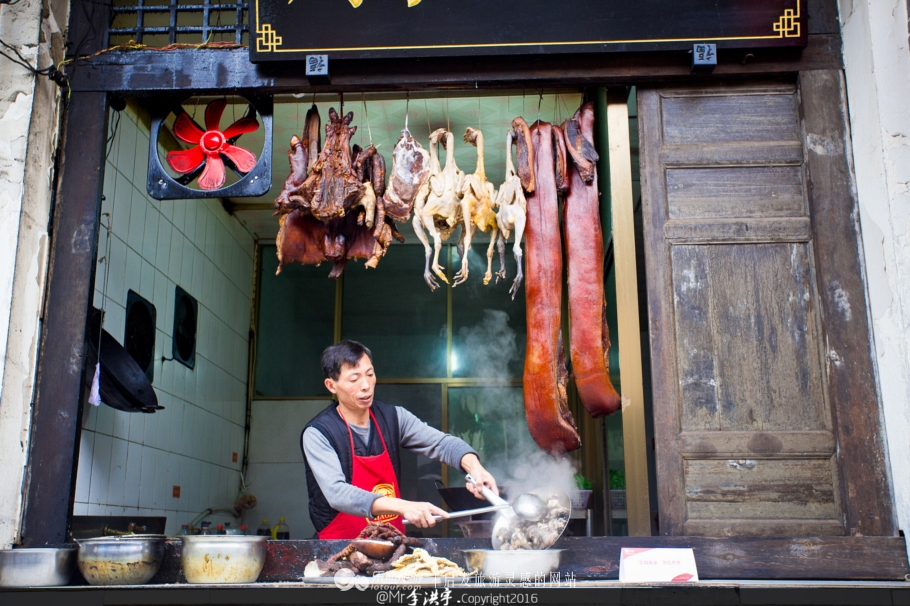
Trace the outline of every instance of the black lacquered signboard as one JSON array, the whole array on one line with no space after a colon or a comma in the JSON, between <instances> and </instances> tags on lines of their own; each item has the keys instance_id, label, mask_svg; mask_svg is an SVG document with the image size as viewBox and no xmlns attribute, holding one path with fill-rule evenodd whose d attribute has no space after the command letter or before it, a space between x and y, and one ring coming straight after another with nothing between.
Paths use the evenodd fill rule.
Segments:
<instances>
[{"instance_id":1,"label":"black lacquered signboard","mask_svg":"<svg viewBox=\"0 0 910 606\"><path fill-rule=\"evenodd\" d=\"M749 48L779 46L807 46L806 0L416 0L324 0L251 0L250 48L252 61L304 60L306 55L327 54L331 58L391 58L609 52L652 50L688 50L697 42L716 43L718 48Z\"/></svg>"}]
</instances>

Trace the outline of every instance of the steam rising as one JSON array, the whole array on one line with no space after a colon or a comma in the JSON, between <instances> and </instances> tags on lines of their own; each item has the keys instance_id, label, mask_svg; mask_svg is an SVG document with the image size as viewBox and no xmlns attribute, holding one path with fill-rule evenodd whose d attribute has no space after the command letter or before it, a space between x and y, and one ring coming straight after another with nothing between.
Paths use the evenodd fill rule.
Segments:
<instances>
[{"instance_id":1,"label":"steam rising","mask_svg":"<svg viewBox=\"0 0 910 606\"><path fill-rule=\"evenodd\" d=\"M521 387L504 386L500 387L450 389L450 417L452 421L451 432L465 440L477 450L485 467L495 476L499 485L508 485L511 495L552 486L568 492L576 487L573 476L576 472L570 458L555 459L537 446L529 433ZM509 316L505 311L486 309L482 321L475 326L463 328L459 331L458 348L453 353L457 358L459 366L471 370L470 376L486 379L507 379L515 374L509 370L510 364L520 359L516 333L509 325Z\"/></svg>"}]
</instances>

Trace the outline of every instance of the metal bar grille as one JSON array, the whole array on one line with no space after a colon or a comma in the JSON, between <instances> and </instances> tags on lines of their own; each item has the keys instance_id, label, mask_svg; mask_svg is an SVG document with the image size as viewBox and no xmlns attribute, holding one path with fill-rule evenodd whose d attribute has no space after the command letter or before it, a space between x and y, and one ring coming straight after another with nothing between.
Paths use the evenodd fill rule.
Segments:
<instances>
[{"instance_id":1,"label":"metal bar grille","mask_svg":"<svg viewBox=\"0 0 910 606\"><path fill-rule=\"evenodd\" d=\"M130 4L120 4L112 6L112 27L108 29L109 43L116 38L128 37L143 45L145 36L156 35L167 35L168 45L178 41L178 35L191 34L198 34L200 43L208 41L211 35L234 33L234 43L242 44L244 34L249 32L249 25L245 22L249 7L248 0L225 1L201 0L197 3L191 4L178 0L149 4L155 0L126 0Z\"/></svg>"}]
</instances>

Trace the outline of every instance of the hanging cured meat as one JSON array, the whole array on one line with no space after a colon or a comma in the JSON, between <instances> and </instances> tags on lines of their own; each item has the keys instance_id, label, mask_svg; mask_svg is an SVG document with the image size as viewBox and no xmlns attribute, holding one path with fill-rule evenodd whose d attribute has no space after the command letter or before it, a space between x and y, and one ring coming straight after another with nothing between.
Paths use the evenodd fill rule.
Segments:
<instances>
[{"instance_id":1,"label":"hanging cured meat","mask_svg":"<svg viewBox=\"0 0 910 606\"><path fill-rule=\"evenodd\" d=\"M505 180L498 192L496 202L498 209L496 217L500 233L498 244L500 259L500 271L495 274L497 280L506 278L505 267L505 243L514 230L515 234L513 252L517 268L517 273L509 292L513 301L523 280L522 254L521 243L525 228L527 215L527 203L523 192L521 180L515 170L512 160L512 146L515 136L515 131L508 131L506 138L506 163Z\"/></svg>"},{"instance_id":2,"label":"hanging cured meat","mask_svg":"<svg viewBox=\"0 0 910 606\"><path fill-rule=\"evenodd\" d=\"M487 180L485 172L484 142L481 130L467 127L463 140L477 148L477 162L475 172L465 177L462 189L462 212L464 224L463 236L463 252L461 252L461 267L453 282L453 287L467 281L469 270L469 260L468 255L471 249L471 240L477 229L485 233L492 230L490 243L487 252L487 268L484 278L484 284L488 284L492 278L492 261L498 230L493 204L496 194L493 184Z\"/></svg>"},{"instance_id":3,"label":"hanging cured meat","mask_svg":"<svg viewBox=\"0 0 910 606\"><path fill-rule=\"evenodd\" d=\"M410 133L406 126L393 151L393 161L391 174L388 186L378 205L378 213L377 220L384 220L387 215L399 222L407 221L418 197L425 198L431 169L430 155Z\"/></svg>"},{"instance_id":4,"label":"hanging cured meat","mask_svg":"<svg viewBox=\"0 0 910 606\"><path fill-rule=\"evenodd\" d=\"M573 133L576 142L569 141L569 149L575 149L583 161L577 161L575 152L569 164L570 191L564 203L564 226L568 272L568 294L571 334L570 347L573 375L580 399L588 412L595 418L615 412L621 408L621 400L609 377L609 351L610 345L603 277L604 273L604 243L601 229L598 188L596 169L597 155L593 145L594 106L590 103L582 106L572 119L565 121L565 131Z\"/></svg>"},{"instance_id":5,"label":"hanging cured meat","mask_svg":"<svg viewBox=\"0 0 910 606\"><path fill-rule=\"evenodd\" d=\"M530 433L540 448L551 453L562 453L580 448L580 440L574 420L568 408L566 390L568 379L564 348L561 333L562 255L552 130L550 124L537 122L529 131L534 155L534 166L523 166L530 154L518 155L518 173L536 178L535 189L527 198L528 216L526 231L527 251L526 299L527 317L527 347L523 381L526 413Z\"/></svg>"},{"instance_id":6,"label":"hanging cured meat","mask_svg":"<svg viewBox=\"0 0 910 606\"><path fill-rule=\"evenodd\" d=\"M380 215L378 199L385 191L385 162L373 145L365 149L350 146L350 138L357 129L349 126L354 117L351 112L342 119L333 108L329 111L330 123L326 125L326 144L318 155L320 120L315 104L307 114L303 138L292 137L289 158L291 171L275 203L276 215L281 215L277 243L279 262L278 274L286 263L319 264L324 261L332 262L331 279L340 276L349 259L367 258L366 267L375 268L393 240L404 240L391 221Z\"/></svg>"}]
</instances>

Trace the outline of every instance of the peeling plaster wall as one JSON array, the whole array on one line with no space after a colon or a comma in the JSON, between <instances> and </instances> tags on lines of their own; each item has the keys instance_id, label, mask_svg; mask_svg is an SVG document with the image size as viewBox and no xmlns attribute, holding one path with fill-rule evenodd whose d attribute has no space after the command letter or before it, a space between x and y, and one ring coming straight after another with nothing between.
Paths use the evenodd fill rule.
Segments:
<instances>
[{"instance_id":1,"label":"peeling plaster wall","mask_svg":"<svg viewBox=\"0 0 910 606\"><path fill-rule=\"evenodd\" d=\"M910 187L910 52L908 48L907 3L903 0L839 0L857 187L876 356L899 528L910 537Z\"/></svg>"},{"instance_id":2,"label":"peeling plaster wall","mask_svg":"<svg viewBox=\"0 0 910 606\"><path fill-rule=\"evenodd\" d=\"M0 550L17 542L21 517L23 475L25 468L39 333L39 318L45 283L48 244L47 229L51 196L53 157L56 148L60 107L59 88L46 78L36 78L23 68L0 57ZM22 0L14 5L0 5L0 38L14 47L35 66L43 67L60 60L63 38L56 23L66 23L68 3L42 0Z\"/></svg>"}]
</instances>

